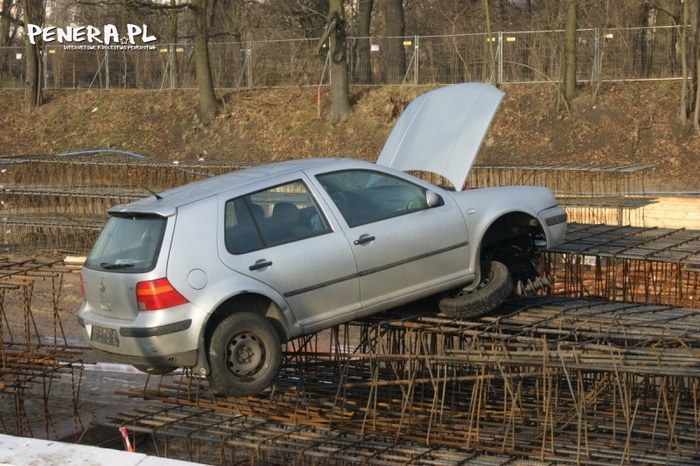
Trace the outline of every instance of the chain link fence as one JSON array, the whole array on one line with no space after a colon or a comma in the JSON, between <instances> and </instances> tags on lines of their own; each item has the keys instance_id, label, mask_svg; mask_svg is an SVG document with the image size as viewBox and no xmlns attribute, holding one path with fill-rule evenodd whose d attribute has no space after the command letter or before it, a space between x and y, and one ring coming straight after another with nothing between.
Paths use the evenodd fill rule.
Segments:
<instances>
[{"instance_id":1,"label":"chain link fence","mask_svg":"<svg viewBox=\"0 0 700 466\"><path fill-rule=\"evenodd\" d=\"M471 81L502 83L558 82L562 79L564 54L564 30L431 36L352 38L348 40L351 84L390 84L388 76L403 76L402 84L447 84ZM46 45L42 53L44 86L48 89L191 89L196 87L193 46L190 42L149 46L132 46L89 44L76 46ZM578 31L577 72L579 82L597 83L605 81L681 79L679 47L680 26L621 29L587 29ZM215 86L220 89L325 85L330 78L328 57L318 53L318 39L259 41L210 44L211 65ZM22 88L25 65L24 47L0 47L0 88ZM388 41L401 41L404 48L403 63L388 62L386 54ZM358 58L359 45L370 43L370 83Z\"/></svg>"}]
</instances>

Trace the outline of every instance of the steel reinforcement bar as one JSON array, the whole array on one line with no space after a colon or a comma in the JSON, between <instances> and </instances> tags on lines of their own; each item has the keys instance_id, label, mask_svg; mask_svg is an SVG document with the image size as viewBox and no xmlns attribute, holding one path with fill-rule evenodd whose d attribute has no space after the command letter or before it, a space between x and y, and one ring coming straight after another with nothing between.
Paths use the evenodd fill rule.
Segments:
<instances>
[{"instance_id":1,"label":"steel reinforcement bar","mask_svg":"<svg viewBox=\"0 0 700 466\"><path fill-rule=\"evenodd\" d=\"M195 428L185 422L164 422L147 413L120 413L110 423L150 434L155 441L177 437L216 443L218 451L241 450L245 440L221 427L228 421L217 416L225 412L230 422L257 422L290 430L314 428L331 437L344 433L371 439L394 439L428 448L465 452L476 451L564 464L678 464L700 460L700 312L692 309L541 297L512 302L493 315L471 322L454 321L435 314L413 315L414 309L404 309L340 327L291 343L283 371L272 389L263 395L243 398L223 398L212 395L205 380L189 372L159 378L142 390L126 394L161 402L162 410L186 406L197 419L200 413L216 413L217 423L204 421ZM301 441L286 458L303 458L310 445ZM258 445L273 444L287 434L268 437L259 432ZM257 460L264 459L265 449L242 449ZM359 456L338 463L353 464L364 460Z\"/></svg>"},{"instance_id":2,"label":"steel reinforcement bar","mask_svg":"<svg viewBox=\"0 0 700 466\"><path fill-rule=\"evenodd\" d=\"M619 301L694 307L700 307L700 231L683 229L624 227L604 225L571 224L568 228L565 242L545 254L544 267L549 275L558 277L550 293L574 297L591 297Z\"/></svg>"},{"instance_id":3,"label":"steel reinforcement bar","mask_svg":"<svg viewBox=\"0 0 700 466\"><path fill-rule=\"evenodd\" d=\"M70 344L63 325L60 300L63 289L64 274L72 272L61 260L51 259L0 257L0 397L13 402L3 402L0 408L0 429L7 434L34 437L56 438L54 407L61 406L65 412L65 404L69 401L75 433L83 430L78 405L82 371L81 357L84 349ZM62 377L69 382L71 396L70 400L52 395L53 381ZM43 429L41 433L34 430L40 425Z\"/></svg>"}]
</instances>

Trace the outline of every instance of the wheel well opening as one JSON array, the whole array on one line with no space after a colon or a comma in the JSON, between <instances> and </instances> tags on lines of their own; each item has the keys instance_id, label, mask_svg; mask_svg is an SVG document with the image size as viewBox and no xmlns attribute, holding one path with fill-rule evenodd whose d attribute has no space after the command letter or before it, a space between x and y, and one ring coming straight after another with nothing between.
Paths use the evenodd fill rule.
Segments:
<instances>
[{"instance_id":1,"label":"wheel well opening","mask_svg":"<svg viewBox=\"0 0 700 466\"><path fill-rule=\"evenodd\" d=\"M256 294L241 294L229 298L220 305L214 312L207 322L204 338L204 342L209 342L214 331L219 323L234 313L243 311L252 312L266 317L271 321L278 333L281 341L286 342L288 339L288 332L285 320L283 315L276 303L267 297Z\"/></svg>"},{"instance_id":2,"label":"wheel well opening","mask_svg":"<svg viewBox=\"0 0 700 466\"><path fill-rule=\"evenodd\" d=\"M497 219L488 229L483 238L480 250L480 261L498 261L506 264L514 279L530 278L539 273L536 269L535 262L541 251L540 245L545 238L544 231L536 218L524 212L511 212Z\"/></svg>"}]
</instances>

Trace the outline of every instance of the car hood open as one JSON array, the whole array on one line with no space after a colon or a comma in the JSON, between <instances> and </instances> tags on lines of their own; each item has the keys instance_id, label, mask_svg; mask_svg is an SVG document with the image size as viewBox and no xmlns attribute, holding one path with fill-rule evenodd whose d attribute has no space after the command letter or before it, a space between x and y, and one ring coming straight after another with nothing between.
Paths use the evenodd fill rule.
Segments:
<instances>
[{"instance_id":1,"label":"car hood open","mask_svg":"<svg viewBox=\"0 0 700 466\"><path fill-rule=\"evenodd\" d=\"M462 190L474 159L481 145L490 124L504 94L493 85L482 83L462 83L441 88L428 92L418 97L408 105L391 132L376 163L403 171L425 171L439 174L451 182L457 190Z\"/></svg>"}]
</instances>

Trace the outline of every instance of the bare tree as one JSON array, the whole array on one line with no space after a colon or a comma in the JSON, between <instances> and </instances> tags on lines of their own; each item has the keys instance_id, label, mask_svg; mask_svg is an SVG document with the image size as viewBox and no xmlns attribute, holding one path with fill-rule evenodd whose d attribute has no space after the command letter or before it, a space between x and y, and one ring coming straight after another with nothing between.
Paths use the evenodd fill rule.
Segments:
<instances>
[{"instance_id":1,"label":"bare tree","mask_svg":"<svg viewBox=\"0 0 700 466\"><path fill-rule=\"evenodd\" d=\"M691 98L690 100L688 80L690 72L688 60L688 39L690 12L690 4L686 1L683 5L680 28L681 31L678 43L679 52L681 63L681 81L679 118L682 124L687 123Z\"/></svg>"},{"instance_id":2,"label":"bare tree","mask_svg":"<svg viewBox=\"0 0 700 466\"><path fill-rule=\"evenodd\" d=\"M199 96L199 115L202 122L206 124L210 123L221 111L221 103L216 99L211 71L208 46L208 22L209 0L190 0L189 5L194 17L193 26L194 47L196 78Z\"/></svg>"},{"instance_id":3,"label":"bare tree","mask_svg":"<svg viewBox=\"0 0 700 466\"><path fill-rule=\"evenodd\" d=\"M29 108L37 107L41 105L43 100L41 80L42 75L41 56L41 51L43 44L38 39L34 45L29 40L25 39L25 61L26 65L25 76L25 105ZM39 26L43 25L45 12L44 0L23 0L24 22L25 29L30 24Z\"/></svg>"},{"instance_id":4,"label":"bare tree","mask_svg":"<svg viewBox=\"0 0 700 466\"><path fill-rule=\"evenodd\" d=\"M694 2L695 9L693 13L694 18L693 25L694 47L695 51L694 55L695 59L695 76L694 74L695 88L694 125L696 132L700 133L700 1L696 0Z\"/></svg>"},{"instance_id":5,"label":"bare tree","mask_svg":"<svg viewBox=\"0 0 700 466\"><path fill-rule=\"evenodd\" d=\"M406 63L403 42L403 37L405 33L405 27L403 7L403 0L385 0L385 17L386 51L387 83L402 83L406 72Z\"/></svg>"},{"instance_id":6,"label":"bare tree","mask_svg":"<svg viewBox=\"0 0 700 466\"><path fill-rule=\"evenodd\" d=\"M576 72L577 66L576 62L577 32L577 7L576 0L565 0L565 37L564 84L563 82L564 98L568 104L576 97Z\"/></svg>"},{"instance_id":7,"label":"bare tree","mask_svg":"<svg viewBox=\"0 0 700 466\"><path fill-rule=\"evenodd\" d=\"M4 47L11 44L19 28L21 12L21 4L16 0L2 0L2 3L0 7L0 47Z\"/></svg>"},{"instance_id":8,"label":"bare tree","mask_svg":"<svg viewBox=\"0 0 700 466\"><path fill-rule=\"evenodd\" d=\"M329 41L330 66L332 103L326 119L332 122L338 122L346 119L352 109L349 97L349 80L346 48L345 15L343 4L343 0L329 0L329 10L328 23L319 43L319 51L323 50L324 44Z\"/></svg>"},{"instance_id":9,"label":"bare tree","mask_svg":"<svg viewBox=\"0 0 700 466\"><path fill-rule=\"evenodd\" d=\"M199 97L199 105L198 112L201 122L207 124L220 113L222 107L220 102L216 98L210 65L209 48L210 12L212 0L189 0L185 2L178 0L170 0L166 2L159 2L155 0L77 0L82 6L94 9L104 8L110 15L120 11L117 7L123 12L128 12L140 16L144 14L165 13L172 15L178 11L189 9L192 13L192 34L196 79ZM170 21L163 21L163 26L170 41L176 41L178 32L176 28L177 18L170 18ZM179 78L176 72L172 76L175 83ZM171 66L176 66L172 57ZM27 2L40 0L23 0ZM104 16L104 11L99 13Z\"/></svg>"},{"instance_id":10,"label":"bare tree","mask_svg":"<svg viewBox=\"0 0 700 466\"><path fill-rule=\"evenodd\" d=\"M170 73L171 88L179 88L179 83L180 79L179 72L179 67L177 57L178 27L178 17L177 10L174 9L168 13L168 40L171 45L168 58ZM177 4L177 0L170 0L170 5L174 8Z\"/></svg>"},{"instance_id":11,"label":"bare tree","mask_svg":"<svg viewBox=\"0 0 700 466\"><path fill-rule=\"evenodd\" d=\"M486 34L489 40L487 43L487 48L488 56L487 62L491 65L488 67L484 67L484 71L490 68L489 76L489 80L492 84L496 84L497 79L495 67L495 60L494 43L491 36L491 19L488 0L482 0L484 16L484 25Z\"/></svg>"},{"instance_id":12,"label":"bare tree","mask_svg":"<svg viewBox=\"0 0 700 466\"><path fill-rule=\"evenodd\" d=\"M371 28L370 30L372 12L374 0L359 0L358 17L357 23L358 27L357 52L357 76L359 84L371 84L372 78L370 40Z\"/></svg>"}]
</instances>

